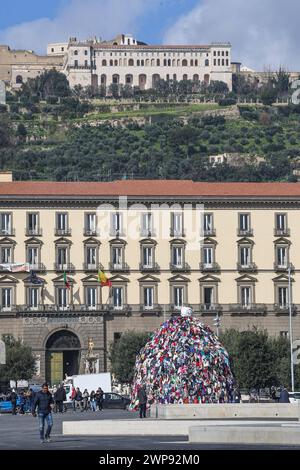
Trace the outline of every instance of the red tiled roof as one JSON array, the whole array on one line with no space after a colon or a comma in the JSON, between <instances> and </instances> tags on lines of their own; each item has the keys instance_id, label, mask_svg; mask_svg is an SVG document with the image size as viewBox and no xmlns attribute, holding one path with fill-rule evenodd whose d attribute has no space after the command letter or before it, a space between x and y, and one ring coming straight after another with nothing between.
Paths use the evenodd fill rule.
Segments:
<instances>
[{"instance_id":1,"label":"red tiled roof","mask_svg":"<svg viewBox=\"0 0 300 470\"><path fill-rule=\"evenodd\" d=\"M6 182L0 183L0 197L11 196L37 197L54 196L74 196L92 196L168 196L221 197L256 197L260 198L267 197L300 197L300 183L249 183L229 182L223 183L195 182L187 180L121 180L123 181L105 182L34 182L30 181L10 182Z\"/></svg>"}]
</instances>

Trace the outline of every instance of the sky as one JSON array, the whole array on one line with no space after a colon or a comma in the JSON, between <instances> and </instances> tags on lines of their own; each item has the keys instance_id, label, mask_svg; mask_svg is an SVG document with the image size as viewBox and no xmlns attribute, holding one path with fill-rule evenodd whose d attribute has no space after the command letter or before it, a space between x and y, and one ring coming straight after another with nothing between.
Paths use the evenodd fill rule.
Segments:
<instances>
[{"instance_id":1,"label":"sky","mask_svg":"<svg viewBox=\"0 0 300 470\"><path fill-rule=\"evenodd\" d=\"M11 2L0 0L0 44L7 44L12 48L32 49L39 53L45 53L47 43L65 41L72 36L82 40L94 36L110 39L119 33L132 33L140 40L150 44L202 44L227 41L232 43L233 60L238 61L256 70L267 70L282 67L290 71L300 71L300 55L298 49L300 42L300 30L299 26L300 8L300 0L25 0L15 0Z\"/></svg>"}]
</instances>

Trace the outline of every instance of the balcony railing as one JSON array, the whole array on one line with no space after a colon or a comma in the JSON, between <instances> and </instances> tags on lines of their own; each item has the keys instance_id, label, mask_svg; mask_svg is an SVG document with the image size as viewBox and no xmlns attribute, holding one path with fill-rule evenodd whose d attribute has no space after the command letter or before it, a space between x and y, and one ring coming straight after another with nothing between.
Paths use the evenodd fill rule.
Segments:
<instances>
[{"instance_id":1,"label":"balcony railing","mask_svg":"<svg viewBox=\"0 0 300 470\"><path fill-rule=\"evenodd\" d=\"M125 231L122 229L110 229L110 233L109 231L110 236L118 238L119 237L124 237L125 235Z\"/></svg>"},{"instance_id":2,"label":"balcony railing","mask_svg":"<svg viewBox=\"0 0 300 470\"><path fill-rule=\"evenodd\" d=\"M37 228L33 229L26 228L25 231L25 235L28 236L42 236L43 232L41 228Z\"/></svg>"},{"instance_id":3,"label":"balcony railing","mask_svg":"<svg viewBox=\"0 0 300 470\"><path fill-rule=\"evenodd\" d=\"M290 263L280 264L276 262L274 264L274 271L281 272L287 272L289 269L290 266L292 272L294 270L294 266L291 264Z\"/></svg>"},{"instance_id":4,"label":"balcony railing","mask_svg":"<svg viewBox=\"0 0 300 470\"><path fill-rule=\"evenodd\" d=\"M106 304L98 304L94 305L82 304L77 305L77 304L60 305L56 304L40 304L36 306L25 305L21 305L17 306L17 311L21 313L31 312L34 313L46 312L47 313L75 312L84 312L82 311L93 312L93 311L102 312L107 311L110 307Z\"/></svg>"},{"instance_id":5,"label":"balcony railing","mask_svg":"<svg viewBox=\"0 0 300 470\"><path fill-rule=\"evenodd\" d=\"M145 272L156 272L160 270L159 264L155 262L147 264L141 263L140 262L139 268L140 266L140 271Z\"/></svg>"},{"instance_id":6,"label":"balcony railing","mask_svg":"<svg viewBox=\"0 0 300 470\"><path fill-rule=\"evenodd\" d=\"M104 269L103 265L100 263L83 263L83 270L89 272L94 271L98 272L99 270L103 271Z\"/></svg>"},{"instance_id":7,"label":"balcony railing","mask_svg":"<svg viewBox=\"0 0 300 470\"><path fill-rule=\"evenodd\" d=\"M83 235L86 236L95 236L99 235L98 231L99 230L95 229L84 228L83 231Z\"/></svg>"},{"instance_id":8,"label":"balcony railing","mask_svg":"<svg viewBox=\"0 0 300 470\"><path fill-rule=\"evenodd\" d=\"M186 233L184 229L178 229L170 228L170 237L185 237L186 235Z\"/></svg>"},{"instance_id":9,"label":"balcony railing","mask_svg":"<svg viewBox=\"0 0 300 470\"><path fill-rule=\"evenodd\" d=\"M214 263L200 263L199 265L200 271L205 272L216 272L220 271L220 267L218 263L212 262Z\"/></svg>"},{"instance_id":10,"label":"balcony railing","mask_svg":"<svg viewBox=\"0 0 300 470\"><path fill-rule=\"evenodd\" d=\"M155 237L156 235L156 231L153 229L141 229L140 232L140 236L143 237Z\"/></svg>"},{"instance_id":11,"label":"balcony railing","mask_svg":"<svg viewBox=\"0 0 300 470\"><path fill-rule=\"evenodd\" d=\"M0 235L3 236L15 236L15 229L13 228L9 228L7 229L0 229Z\"/></svg>"},{"instance_id":12,"label":"balcony railing","mask_svg":"<svg viewBox=\"0 0 300 470\"><path fill-rule=\"evenodd\" d=\"M54 230L55 236L71 236L72 232L71 228L60 229L56 228L55 227L55 232Z\"/></svg>"},{"instance_id":13,"label":"balcony railing","mask_svg":"<svg viewBox=\"0 0 300 470\"><path fill-rule=\"evenodd\" d=\"M211 303L207 304L200 304L200 312L203 313L217 313L221 311L222 310L222 306L220 304L214 303Z\"/></svg>"},{"instance_id":14,"label":"balcony railing","mask_svg":"<svg viewBox=\"0 0 300 470\"><path fill-rule=\"evenodd\" d=\"M129 267L127 263L125 262L118 263L114 263L110 262L109 265L109 270L112 272L125 272L129 271Z\"/></svg>"},{"instance_id":15,"label":"balcony railing","mask_svg":"<svg viewBox=\"0 0 300 470\"><path fill-rule=\"evenodd\" d=\"M8 307L2 306L0 306L0 312L6 313L13 312L11 313L16 312L17 312L17 307L16 305L12 305Z\"/></svg>"},{"instance_id":16,"label":"balcony railing","mask_svg":"<svg viewBox=\"0 0 300 470\"><path fill-rule=\"evenodd\" d=\"M183 263L177 264L170 263L170 270L173 272L185 272L190 271L190 267L188 263L184 262Z\"/></svg>"},{"instance_id":17,"label":"balcony railing","mask_svg":"<svg viewBox=\"0 0 300 470\"><path fill-rule=\"evenodd\" d=\"M58 263L54 263L54 270L58 272L69 271L75 271L75 266L71 263L62 264Z\"/></svg>"},{"instance_id":18,"label":"balcony railing","mask_svg":"<svg viewBox=\"0 0 300 470\"><path fill-rule=\"evenodd\" d=\"M254 229L250 228L245 229L239 228L237 230L237 236L242 237L252 237L253 235L253 230Z\"/></svg>"},{"instance_id":19,"label":"balcony railing","mask_svg":"<svg viewBox=\"0 0 300 470\"><path fill-rule=\"evenodd\" d=\"M143 304L140 305L140 310L142 313L142 315L151 314L153 314L160 315L160 314L162 311L162 306L158 304L154 304L151 306L147 306Z\"/></svg>"},{"instance_id":20,"label":"balcony railing","mask_svg":"<svg viewBox=\"0 0 300 470\"><path fill-rule=\"evenodd\" d=\"M240 272L255 272L257 269L257 267L255 263L251 262L246 265L239 263L237 263L237 270Z\"/></svg>"},{"instance_id":21,"label":"balcony railing","mask_svg":"<svg viewBox=\"0 0 300 470\"><path fill-rule=\"evenodd\" d=\"M42 263L38 263L36 264L29 264L29 269L32 271L41 272L45 272L46 270L46 266Z\"/></svg>"},{"instance_id":22,"label":"balcony railing","mask_svg":"<svg viewBox=\"0 0 300 470\"><path fill-rule=\"evenodd\" d=\"M267 312L267 308L266 304L260 304L252 303L247 305L239 304L232 304L228 305L230 313L237 314L256 314L256 315L260 314L264 314Z\"/></svg>"},{"instance_id":23,"label":"balcony railing","mask_svg":"<svg viewBox=\"0 0 300 470\"><path fill-rule=\"evenodd\" d=\"M207 237L215 237L216 235L216 230L215 228L207 229L204 228L203 233L204 236Z\"/></svg>"},{"instance_id":24,"label":"balcony railing","mask_svg":"<svg viewBox=\"0 0 300 470\"><path fill-rule=\"evenodd\" d=\"M288 303L284 304L280 304L276 303L274 305L274 310L277 315L284 314L289 314L289 305ZM292 304L291 306L291 310L293 315L297 313L297 309L296 305Z\"/></svg>"},{"instance_id":25,"label":"balcony railing","mask_svg":"<svg viewBox=\"0 0 300 470\"><path fill-rule=\"evenodd\" d=\"M119 313L126 312L130 312L131 310L131 309L130 305L126 304L123 304L120 306L113 305L111 302L108 306L109 311L113 311L115 313L121 312Z\"/></svg>"},{"instance_id":26,"label":"balcony railing","mask_svg":"<svg viewBox=\"0 0 300 470\"><path fill-rule=\"evenodd\" d=\"M279 237L283 236L285 237L289 237L290 235L290 229L288 228L275 228L274 231L274 236Z\"/></svg>"}]
</instances>

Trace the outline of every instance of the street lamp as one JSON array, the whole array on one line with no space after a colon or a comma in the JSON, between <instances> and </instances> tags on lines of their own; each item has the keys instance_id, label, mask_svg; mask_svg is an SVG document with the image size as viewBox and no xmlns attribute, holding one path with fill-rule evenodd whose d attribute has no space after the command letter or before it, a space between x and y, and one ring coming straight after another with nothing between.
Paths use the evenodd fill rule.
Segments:
<instances>
[{"instance_id":1,"label":"street lamp","mask_svg":"<svg viewBox=\"0 0 300 470\"><path fill-rule=\"evenodd\" d=\"M292 392L294 392L294 372L293 351L293 341L292 320L292 311L291 292L292 294L291 285L291 264L289 264L288 271L288 295L289 315L289 330L290 346L290 350L291 370L291 382Z\"/></svg>"}]
</instances>

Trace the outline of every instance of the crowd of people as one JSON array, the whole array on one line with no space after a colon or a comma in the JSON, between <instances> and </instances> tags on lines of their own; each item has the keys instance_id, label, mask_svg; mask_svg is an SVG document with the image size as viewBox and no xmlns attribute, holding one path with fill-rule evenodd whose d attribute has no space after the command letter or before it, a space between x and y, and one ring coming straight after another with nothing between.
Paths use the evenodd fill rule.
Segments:
<instances>
[{"instance_id":1,"label":"crowd of people","mask_svg":"<svg viewBox=\"0 0 300 470\"><path fill-rule=\"evenodd\" d=\"M89 393L87 389L81 392L80 388L72 387L71 393L70 397L72 401L72 406L74 413L78 410L82 412L90 410L94 412L98 410L99 411L103 411L104 393L100 386L95 392L94 390Z\"/></svg>"}]
</instances>

